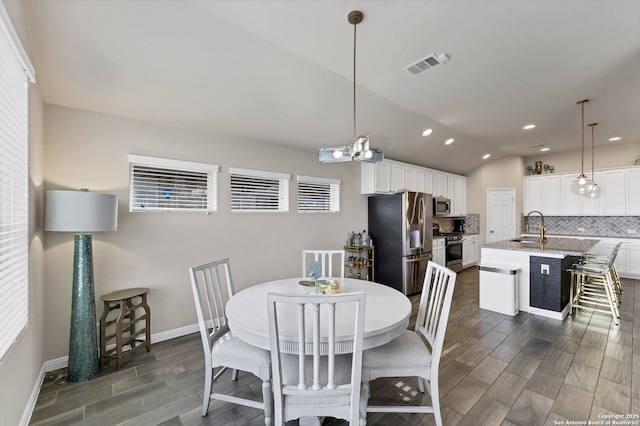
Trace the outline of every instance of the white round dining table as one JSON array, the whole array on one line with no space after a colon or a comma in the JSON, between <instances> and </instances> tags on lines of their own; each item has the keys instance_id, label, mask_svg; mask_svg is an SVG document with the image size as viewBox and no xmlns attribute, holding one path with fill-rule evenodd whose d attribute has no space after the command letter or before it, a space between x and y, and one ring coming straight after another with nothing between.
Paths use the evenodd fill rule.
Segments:
<instances>
[{"instance_id":1,"label":"white round dining table","mask_svg":"<svg viewBox=\"0 0 640 426\"><path fill-rule=\"evenodd\" d=\"M368 349L385 344L397 337L408 327L411 310L411 302L404 294L388 286L369 281L347 278L338 278L340 285L340 293L355 292L364 292L366 296L365 309L365 324L363 348ZM269 350L269 332L266 293L285 293L294 294L315 293L315 288L298 284L306 278L288 278L258 284L238 292L229 299L226 306L226 313L231 331L242 340L252 345ZM339 305L336 311L336 353L351 353L353 346L353 312L347 305ZM290 311L279 309L278 314L281 338L280 342L282 351L288 353L297 353L297 312L293 307ZM321 335L326 336L324 324L321 323ZM307 326L311 328L311 321L307 321Z\"/></svg>"}]
</instances>

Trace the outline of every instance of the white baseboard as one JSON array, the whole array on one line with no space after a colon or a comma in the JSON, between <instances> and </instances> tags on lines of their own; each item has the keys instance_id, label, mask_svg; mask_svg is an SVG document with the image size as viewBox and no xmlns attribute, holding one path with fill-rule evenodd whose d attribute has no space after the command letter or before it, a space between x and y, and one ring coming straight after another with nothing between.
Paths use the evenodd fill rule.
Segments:
<instances>
[{"instance_id":1,"label":"white baseboard","mask_svg":"<svg viewBox=\"0 0 640 426\"><path fill-rule=\"evenodd\" d=\"M62 357L46 361L42 365L41 369L20 422L20 426L27 426L30 420L38 398L41 387L47 372L67 367L68 363L68 356ZM199 331L199 324L194 324L162 332L150 335L152 344L184 336Z\"/></svg>"},{"instance_id":2,"label":"white baseboard","mask_svg":"<svg viewBox=\"0 0 640 426\"><path fill-rule=\"evenodd\" d=\"M38 398L40 389L45 377L46 372L44 363L40 371L37 379L36 384L33 389L20 421L20 426L27 426L29 423Z\"/></svg>"}]
</instances>

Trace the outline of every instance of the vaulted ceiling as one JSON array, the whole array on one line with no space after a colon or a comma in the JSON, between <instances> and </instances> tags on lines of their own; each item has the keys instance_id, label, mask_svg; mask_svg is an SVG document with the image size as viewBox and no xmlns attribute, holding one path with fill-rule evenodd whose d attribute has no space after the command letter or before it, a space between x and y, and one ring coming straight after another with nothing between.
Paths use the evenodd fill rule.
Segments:
<instances>
[{"instance_id":1,"label":"vaulted ceiling","mask_svg":"<svg viewBox=\"0 0 640 426\"><path fill-rule=\"evenodd\" d=\"M554 152L580 149L580 108L575 102L587 98L585 122L597 121L596 144L640 143L640 0L475 0L367 0L25 0L29 47L46 102L169 125L214 135L231 135L318 152L318 147L348 144L353 136L353 26L346 21L349 11L362 10L365 19L357 27L357 132L370 134L372 145L384 149L386 157L442 170L464 174L487 161L510 155L537 155L542 144ZM448 62L415 77L403 68L432 53L449 55ZM527 123L537 124L531 131L521 129ZM430 137L421 136L426 128L434 129ZM613 135L623 138L618 142L608 142ZM449 137L456 140L450 145L443 144Z\"/></svg>"}]
</instances>

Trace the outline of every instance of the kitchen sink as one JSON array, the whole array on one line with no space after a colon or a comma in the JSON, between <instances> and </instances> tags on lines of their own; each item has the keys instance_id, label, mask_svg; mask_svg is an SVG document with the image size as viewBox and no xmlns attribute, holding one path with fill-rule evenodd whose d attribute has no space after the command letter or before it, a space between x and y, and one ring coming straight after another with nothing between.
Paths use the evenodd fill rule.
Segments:
<instances>
[{"instance_id":1,"label":"kitchen sink","mask_svg":"<svg viewBox=\"0 0 640 426\"><path fill-rule=\"evenodd\" d=\"M525 244L539 244L541 240L537 239L513 239L509 241L516 242L517 242Z\"/></svg>"}]
</instances>

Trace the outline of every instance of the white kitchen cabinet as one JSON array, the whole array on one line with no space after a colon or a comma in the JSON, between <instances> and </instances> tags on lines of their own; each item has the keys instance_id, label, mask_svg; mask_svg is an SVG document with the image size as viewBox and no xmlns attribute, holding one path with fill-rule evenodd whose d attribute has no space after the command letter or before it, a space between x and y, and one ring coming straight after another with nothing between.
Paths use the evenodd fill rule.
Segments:
<instances>
[{"instance_id":1,"label":"white kitchen cabinet","mask_svg":"<svg viewBox=\"0 0 640 426\"><path fill-rule=\"evenodd\" d=\"M542 181L542 208L541 212L546 215L560 215L560 177L557 175L551 175L549 176L545 176Z\"/></svg>"},{"instance_id":2,"label":"white kitchen cabinet","mask_svg":"<svg viewBox=\"0 0 640 426\"><path fill-rule=\"evenodd\" d=\"M479 237L476 235L469 236L463 236L463 267L465 268L474 265L478 263L480 254L479 249Z\"/></svg>"},{"instance_id":3,"label":"white kitchen cabinet","mask_svg":"<svg viewBox=\"0 0 640 426\"><path fill-rule=\"evenodd\" d=\"M391 163L391 191L394 192L403 191L407 189L406 172L406 166L396 163Z\"/></svg>"},{"instance_id":4,"label":"white kitchen cabinet","mask_svg":"<svg viewBox=\"0 0 640 426\"><path fill-rule=\"evenodd\" d=\"M523 182L524 196L524 214L536 210L541 211L542 207L542 176L533 176L531 177L525 177Z\"/></svg>"},{"instance_id":5,"label":"white kitchen cabinet","mask_svg":"<svg viewBox=\"0 0 640 426\"><path fill-rule=\"evenodd\" d=\"M452 184L453 189L451 192L451 186L449 186L450 190L451 206L451 216L467 216L467 178L463 176L452 176L448 182Z\"/></svg>"},{"instance_id":6,"label":"white kitchen cabinet","mask_svg":"<svg viewBox=\"0 0 640 426\"><path fill-rule=\"evenodd\" d=\"M433 254L433 261L439 265L446 266L445 240L444 238L433 238L433 249L432 247Z\"/></svg>"},{"instance_id":7,"label":"white kitchen cabinet","mask_svg":"<svg viewBox=\"0 0 640 426\"><path fill-rule=\"evenodd\" d=\"M627 202L627 211L629 215L640 216L640 167L635 167L635 168L627 170L626 180Z\"/></svg>"},{"instance_id":8,"label":"white kitchen cabinet","mask_svg":"<svg viewBox=\"0 0 640 426\"><path fill-rule=\"evenodd\" d=\"M397 192L406 190L431 194L435 197L438 196L452 199L453 216L464 216L467 212L466 196L467 192L467 180L465 176L456 175L393 160L386 160L376 163L361 163L361 194L381 194Z\"/></svg>"},{"instance_id":9,"label":"white kitchen cabinet","mask_svg":"<svg viewBox=\"0 0 640 426\"><path fill-rule=\"evenodd\" d=\"M545 176L524 177L524 214L536 210L541 212L547 216L555 216L560 215L561 206L560 205L560 175L547 175Z\"/></svg>"},{"instance_id":10,"label":"white kitchen cabinet","mask_svg":"<svg viewBox=\"0 0 640 426\"><path fill-rule=\"evenodd\" d=\"M420 168L408 166L406 168L406 188L411 191L426 193L431 193L425 190L425 170Z\"/></svg>"},{"instance_id":11,"label":"white kitchen cabinet","mask_svg":"<svg viewBox=\"0 0 640 426\"><path fill-rule=\"evenodd\" d=\"M434 170L432 178L433 182L432 184L433 188L433 197L442 197L449 198L448 182L448 178L447 174L436 172Z\"/></svg>"},{"instance_id":12,"label":"white kitchen cabinet","mask_svg":"<svg viewBox=\"0 0 640 426\"><path fill-rule=\"evenodd\" d=\"M364 194L387 193L391 193L391 164L383 162L379 162L377 163L361 163L361 193Z\"/></svg>"},{"instance_id":13,"label":"white kitchen cabinet","mask_svg":"<svg viewBox=\"0 0 640 426\"><path fill-rule=\"evenodd\" d=\"M602 172L601 175L602 182L598 182L598 185L602 185L603 189L602 200L602 214L606 216L619 215L626 215L626 198L627 194L626 177L626 171L622 169L616 170L607 170Z\"/></svg>"},{"instance_id":14,"label":"white kitchen cabinet","mask_svg":"<svg viewBox=\"0 0 640 426\"><path fill-rule=\"evenodd\" d=\"M424 192L429 194L433 194L433 172L429 170L425 170L424 177Z\"/></svg>"},{"instance_id":15,"label":"white kitchen cabinet","mask_svg":"<svg viewBox=\"0 0 640 426\"><path fill-rule=\"evenodd\" d=\"M636 279L640 279L640 240L638 240L637 243L623 244L621 247L621 251L626 251L626 271L625 276L632 277ZM616 261L616 268L618 264Z\"/></svg>"}]
</instances>

